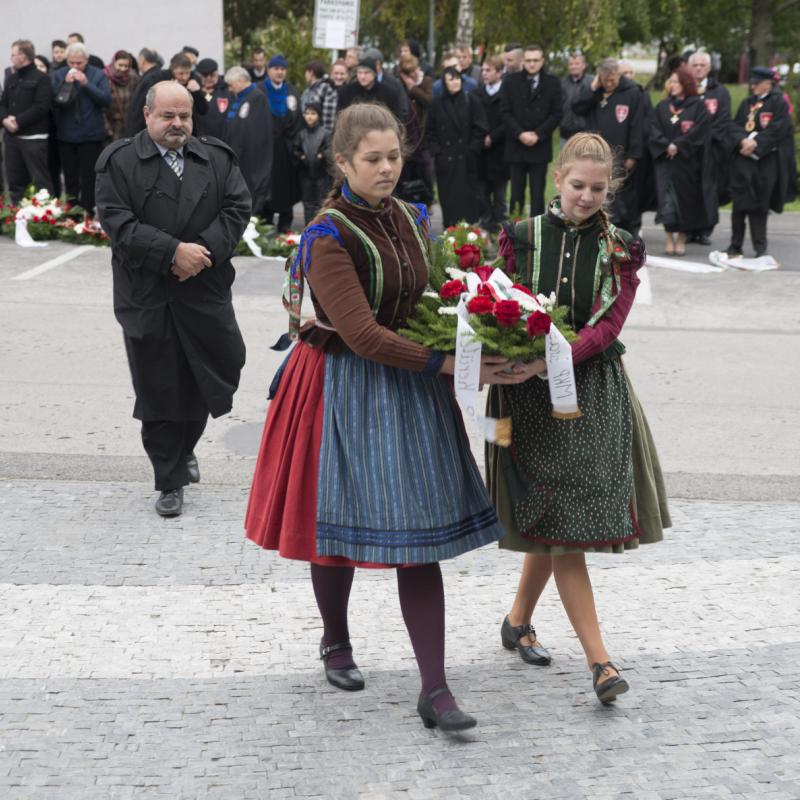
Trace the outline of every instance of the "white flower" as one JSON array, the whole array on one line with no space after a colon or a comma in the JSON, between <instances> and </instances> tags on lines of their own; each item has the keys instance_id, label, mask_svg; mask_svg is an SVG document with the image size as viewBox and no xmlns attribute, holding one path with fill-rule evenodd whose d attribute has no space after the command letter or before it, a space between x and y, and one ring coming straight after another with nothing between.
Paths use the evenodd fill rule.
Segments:
<instances>
[{"instance_id":1,"label":"white flower","mask_svg":"<svg viewBox=\"0 0 800 800\"><path fill-rule=\"evenodd\" d=\"M437 299L439 298L439 294L433 291L424 291L422 295L424 297Z\"/></svg>"},{"instance_id":2,"label":"white flower","mask_svg":"<svg viewBox=\"0 0 800 800\"><path fill-rule=\"evenodd\" d=\"M438 314L443 315L457 315L458 312L456 307L448 306L443 306L438 309Z\"/></svg>"},{"instance_id":3,"label":"white flower","mask_svg":"<svg viewBox=\"0 0 800 800\"><path fill-rule=\"evenodd\" d=\"M470 242L475 242L479 238L477 234L471 231L470 231L467 236L467 241Z\"/></svg>"},{"instance_id":4,"label":"white flower","mask_svg":"<svg viewBox=\"0 0 800 800\"><path fill-rule=\"evenodd\" d=\"M557 298L555 292L551 292L549 296L542 294L538 294L536 299L543 308L547 311L552 311L556 306L557 302Z\"/></svg>"},{"instance_id":5,"label":"white flower","mask_svg":"<svg viewBox=\"0 0 800 800\"><path fill-rule=\"evenodd\" d=\"M456 240L455 237L449 236L447 239L448 243L452 245L453 244L454 244Z\"/></svg>"},{"instance_id":6,"label":"white flower","mask_svg":"<svg viewBox=\"0 0 800 800\"><path fill-rule=\"evenodd\" d=\"M259 222L259 218L255 216L251 216L249 223L254 226Z\"/></svg>"},{"instance_id":7,"label":"white flower","mask_svg":"<svg viewBox=\"0 0 800 800\"><path fill-rule=\"evenodd\" d=\"M466 281L467 273L457 268L453 267L449 267L444 270L452 279L457 280Z\"/></svg>"},{"instance_id":8,"label":"white flower","mask_svg":"<svg viewBox=\"0 0 800 800\"><path fill-rule=\"evenodd\" d=\"M74 232L79 235L80 235L84 234L85 230L85 225L82 221L81 223L76 224L74 228Z\"/></svg>"}]
</instances>

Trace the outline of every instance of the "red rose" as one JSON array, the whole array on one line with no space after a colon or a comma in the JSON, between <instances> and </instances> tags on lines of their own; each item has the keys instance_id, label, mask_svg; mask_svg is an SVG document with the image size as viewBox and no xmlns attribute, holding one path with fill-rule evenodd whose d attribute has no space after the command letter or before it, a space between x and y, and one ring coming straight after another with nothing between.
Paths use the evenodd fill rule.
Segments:
<instances>
[{"instance_id":1,"label":"red rose","mask_svg":"<svg viewBox=\"0 0 800 800\"><path fill-rule=\"evenodd\" d=\"M476 296L469 301L467 305L467 310L472 314L492 314L495 305L489 297L481 296Z\"/></svg>"},{"instance_id":2,"label":"red rose","mask_svg":"<svg viewBox=\"0 0 800 800\"><path fill-rule=\"evenodd\" d=\"M439 292L441 299L451 299L459 297L461 293L467 291L467 287L461 280L451 280L444 283L441 287Z\"/></svg>"},{"instance_id":3,"label":"red rose","mask_svg":"<svg viewBox=\"0 0 800 800\"><path fill-rule=\"evenodd\" d=\"M466 244L461 247L453 249L455 253L459 258L459 264L460 268L465 269L476 267L480 264L480 248L471 244Z\"/></svg>"},{"instance_id":4,"label":"red rose","mask_svg":"<svg viewBox=\"0 0 800 800\"><path fill-rule=\"evenodd\" d=\"M493 273L495 268L485 264L480 266L476 266L473 272L478 275L478 276L483 283L487 282Z\"/></svg>"},{"instance_id":5,"label":"red rose","mask_svg":"<svg viewBox=\"0 0 800 800\"><path fill-rule=\"evenodd\" d=\"M552 321L551 317L547 314L536 310L532 315L528 317L527 324L527 330L528 334L531 338L549 333Z\"/></svg>"},{"instance_id":6,"label":"red rose","mask_svg":"<svg viewBox=\"0 0 800 800\"><path fill-rule=\"evenodd\" d=\"M531 297L535 297L534 296L533 292L528 288L521 284L515 283L512 288L520 291Z\"/></svg>"},{"instance_id":7,"label":"red rose","mask_svg":"<svg viewBox=\"0 0 800 800\"><path fill-rule=\"evenodd\" d=\"M512 327L518 322L521 317L521 308L518 302L513 300L498 300L495 305L494 312L500 327Z\"/></svg>"}]
</instances>

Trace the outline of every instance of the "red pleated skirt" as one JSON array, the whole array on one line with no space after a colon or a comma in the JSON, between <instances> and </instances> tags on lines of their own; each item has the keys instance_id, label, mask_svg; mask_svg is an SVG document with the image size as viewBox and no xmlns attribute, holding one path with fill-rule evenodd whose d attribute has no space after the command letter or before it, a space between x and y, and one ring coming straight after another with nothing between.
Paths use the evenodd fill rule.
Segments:
<instances>
[{"instance_id":1,"label":"red pleated skirt","mask_svg":"<svg viewBox=\"0 0 800 800\"><path fill-rule=\"evenodd\" d=\"M276 550L283 557L329 566L349 566L372 567L397 566L352 561L346 558L318 556L316 546L317 484L323 426L323 394L325 371L325 353L298 341L287 362L276 394L269 407L250 493L245 521L246 537L265 549Z\"/></svg>"}]
</instances>

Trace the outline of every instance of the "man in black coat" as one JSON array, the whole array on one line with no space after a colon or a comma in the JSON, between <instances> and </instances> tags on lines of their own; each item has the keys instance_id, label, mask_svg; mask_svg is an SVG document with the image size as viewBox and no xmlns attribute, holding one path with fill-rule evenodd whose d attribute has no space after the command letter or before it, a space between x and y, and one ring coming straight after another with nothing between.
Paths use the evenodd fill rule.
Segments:
<instances>
[{"instance_id":1,"label":"man in black coat","mask_svg":"<svg viewBox=\"0 0 800 800\"><path fill-rule=\"evenodd\" d=\"M769 210L781 213L787 196L793 144L793 129L786 102L780 90L775 88L772 71L766 67L754 67L751 72L751 95L742 102L730 126L727 139L729 151L733 158L730 171L730 190L733 206L731 219L732 227L731 242L726 252L730 256L742 255L746 221L749 216L751 238L757 258L767 253L767 222Z\"/></svg>"},{"instance_id":2,"label":"man in black coat","mask_svg":"<svg viewBox=\"0 0 800 800\"><path fill-rule=\"evenodd\" d=\"M198 117L195 121L195 136L211 136L222 139L224 134L227 110L232 100L224 80L218 73L218 64L214 59L204 58L197 63L196 70L200 76L203 95L208 105L206 114Z\"/></svg>"},{"instance_id":3,"label":"man in black coat","mask_svg":"<svg viewBox=\"0 0 800 800\"><path fill-rule=\"evenodd\" d=\"M5 130L4 148L5 152L5 165L12 203L18 204L22 198L26 188L31 181L38 189L46 189L52 196L53 188L48 163L48 141L50 126L49 114L52 97L52 86L48 75L39 71L34 63L35 51L31 41L19 40L12 43L11 60L15 70L9 77L0 101L0 122Z\"/></svg>"},{"instance_id":4,"label":"man in black coat","mask_svg":"<svg viewBox=\"0 0 800 800\"><path fill-rule=\"evenodd\" d=\"M506 127L505 157L510 166L511 178L511 204L512 214L521 211L524 205L526 182L530 185L531 203L530 216L539 215L545 211L544 196L548 165L552 157L552 136L562 118L562 95L560 80L544 71L544 51L539 45L529 45L524 51L523 70L506 75L503 84L503 114Z\"/></svg>"},{"instance_id":5,"label":"man in black coat","mask_svg":"<svg viewBox=\"0 0 800 800\"><path fill-rule=\"evenodd\" d=\"M711 144L710 152L713 162L712 176L714 185L712 190L716 197L717 204L721 206L729 202L728 179L729 155L726 144L731 122L731 98L728 90L711 75L711 57L707 52L697 51L690 56L688 64L697 82L698 94L704 102L712 121ZM710 235L714 228L694 233L688 240L705 245L711 245Z\"/></svg>"},{"instance_id":6,"label":"man in black coat","mask_svg":"<svg viewBox=\"0 0 800 800\"><path fill-rule=\"evenodd\" d=\"M484 61L482 67L482 83L474 93L481 103L485 113L488 132L484 137L483 148L478 163L478 180L481 191L481 226L493 234L498 231L506 215L506 192L509 175L508 167L504 159L505 137L505 129L502 110L502 76L503 62L501 56L489 55Z\"/></svg>"},{"instance_id":7,"label":"man in black coat","mask_svg":"<svg viewBox=\"0 0 800 800\"><path fill-rule=\"evenodd\" d=\"M584 120L584 130L600 134L610 146L615 155L617 173L625 175L624 184L615 192L612 207L612 222L635 235L641 227L641 212L637 189L639 184L635 172L644 154L644 132L645 110L640 89L634 82L621 75L619 63L615 58L603 59L597 68L597 73L589 85L582 88L572 105L573 111Z\"/></svg>"},{"instance_id":8,"label":"man in black coat","mask_svg":"<svg viewBox=\"0 0 800 800\"><path fill-rule=\"evenodd\" d=\"M377 102L386 105L398 120L402 121L403 115L399 95L383 83L377 82L377 65L375 61L364 56L359 63L356 70L356 79L342 87L339 93L337 112L342 110L355 102Z\"/></svg>"},{"instance_id":9,"label":"man in black coat","mask_svg":"<svg viewBox=\"0 0 800 800\"><path fill-rule=\"evenodd\" d=\"M160 491L155 510L163 516L175 516L182 512L184 484L200 480L194 450L210 416L217 417L229 412L245 358L244 344L234 314L230 289L235 273L230 259L250 218L250 196L232 151L218 139L192 137L192 98L178 82L163 82L150 89L145 107L146 129L132 139L120 139L105 149L97 162L97 208L101 224L111 239L115 314L122 327L136 398L133 416L142 421L142 441L154 468L156 489Z\"/></svg>"}]
</instances>

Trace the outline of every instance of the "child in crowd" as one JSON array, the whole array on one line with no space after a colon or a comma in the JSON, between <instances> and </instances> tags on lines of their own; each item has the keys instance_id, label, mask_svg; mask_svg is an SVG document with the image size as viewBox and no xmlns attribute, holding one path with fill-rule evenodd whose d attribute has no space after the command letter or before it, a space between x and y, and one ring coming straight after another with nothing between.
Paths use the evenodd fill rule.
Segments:
<instances>
[{"instance_id":1,"label":"child in crowd","mask_svg":"<svg viewBox=\"0 0 800 800\"><path fill-rule=\"evenodd\" d=\"M294 145L294 155L299 165L299 173L302 199L304 210L305 223L307 226L317 213L330 187L330 180L327 167L327 152L329 144L329 135L320 123L322 110L321 105L316 102L309 102L303 112L305 124L299 132Z\"/></svg>"}]
</instances>

